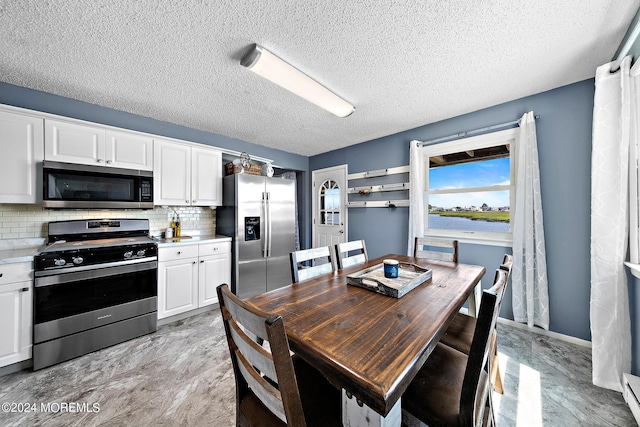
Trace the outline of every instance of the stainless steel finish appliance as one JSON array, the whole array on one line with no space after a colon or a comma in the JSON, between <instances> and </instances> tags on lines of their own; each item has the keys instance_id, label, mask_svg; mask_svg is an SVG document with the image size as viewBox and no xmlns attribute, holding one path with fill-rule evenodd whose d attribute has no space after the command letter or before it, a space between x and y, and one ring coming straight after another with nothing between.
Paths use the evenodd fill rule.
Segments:
<instances>
[{"instance_id":1,"label":"stainless steel finish appliance","mask_svg":"<svg viewBox=\"0 0 640 427\"><path fill-rule=\"evenodd\" d=\"M289 255L295 248L295 196L296 192L295 181L244 174L235 174L223 178L223 207L217 208L217 228L220 233L233 237L234 264L232 270L232 290L241 298L247 298L291 283L291 275Z\"/></svg>"},{"instance_id":2,"label":"stainless steel finish appliance","mask_svg":"<svg viewBox=\"0 0 640 427\"><path fill-rule=\"evenodd\" d=\"M48 224L48 244L35 258L33 354L33 368L36 370L155 331L157 322L157 244L148 236L149 228L148 220L116 219L112 220L83 220L52 222Z\"/></svg>"},{"instance_id":3,"label":"stainless steel finish appliance","mask_svg":"<svg viewBox=\"0 0 640 427\"><path fill-rule=\"evenodd\" d=\"M100 166L95 166L43 161L43 207L61 209L67 208L112 209L153 209L153 173L149 171L132 170Z\"/></svg>"}]
</instances>

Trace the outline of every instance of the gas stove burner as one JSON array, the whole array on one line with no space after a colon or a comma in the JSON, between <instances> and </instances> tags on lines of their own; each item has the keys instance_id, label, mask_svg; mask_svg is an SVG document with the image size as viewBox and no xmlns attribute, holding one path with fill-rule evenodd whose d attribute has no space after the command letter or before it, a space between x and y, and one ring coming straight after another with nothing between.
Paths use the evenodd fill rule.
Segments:
<instances>
[{"instance_id":1,"label":"gas stove burner","mask_svg":"<svg viewBox=\"0 0 640 427\"><path fill-rule=\"evenodd\" d=\"M113 238L109 239L99 239L75 241L58 240L44 247L40 252L44 253L57 252L62 252L71 250L97 248L102 248L114 246L126 246L144 244L155 244L156 242L153 238L146 236L141 236L139 237Z\"/></svg>"},{"instance_id":2,"label":"gas stove burner","mask_svg":"<svg viewBox=\"0 0 640 427\"><path fill-rule=\"evenodd\" d=\"M69 271L73 269L93 267L94 268L106 267L115 263L130 262L139 262L143 260L157 260L157 248L156 241L149 236L148 220L137 220L121 219L119 220L86 220L64 221L49 223L49 244L42 249L35 259L36 276L45 271L60 270ZM94 226L98 221L102 227Z\"/></svg>"}]
</instances>

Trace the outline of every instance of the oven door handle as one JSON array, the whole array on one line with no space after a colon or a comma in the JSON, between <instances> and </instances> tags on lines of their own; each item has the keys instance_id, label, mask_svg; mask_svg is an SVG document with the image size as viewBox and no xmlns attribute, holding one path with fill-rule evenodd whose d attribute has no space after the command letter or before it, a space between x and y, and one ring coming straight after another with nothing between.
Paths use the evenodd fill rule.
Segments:
<instances>
[{"instance_id":1,"label":"oven door handle","mask_svg":"<svg viewBox=\"0 0 640 427\"><path fill-rule=\"evenodd\" d=\"M106 263L86 265L75 266L59 268L54 268L42 270L36 270L34 276L36 277L57 275L75 272L100 269L103 268L124 266L139 263L146 263L152 261L157 261L157 256L148 257L119 261L115 261Z\"/></svg>"},{"instance_id":2,"label":"oven door handle","mask_svg":"<svg viewBox=\"0 0 640 427\"><path fill-rule=\"evenodd\" d=\"M149 261L142 263L110 263L112 266L106 266L109 264L101 264L98 268L84 269L80 271L57 270L54 274L43 276L35 277L34 284L36 288L41 287L80 281L119 275L157 269L157 261Z\"/></svg>"}]
</instances>

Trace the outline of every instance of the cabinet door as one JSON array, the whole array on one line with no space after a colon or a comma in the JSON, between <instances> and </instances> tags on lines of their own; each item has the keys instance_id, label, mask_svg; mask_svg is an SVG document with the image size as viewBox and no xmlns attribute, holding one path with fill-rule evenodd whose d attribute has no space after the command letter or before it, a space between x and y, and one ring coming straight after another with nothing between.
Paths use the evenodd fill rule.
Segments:
<instances>
[{"instance_id":1,"label":"cabinet door","mask_svg":"<svg viewBox=\"0 0 640 427\"><path fill-rule=\"evenodd\" d=\"M231 275L230 254L226 253L218 255L203 257L200 258L199 269L199 307L213 304L218 302L216 291L216 287L221 284L225 283L231 286Z\"/></svg>"},{"instance_id":2,"label":"cabinet door","mask_svg":"<svg viewBox=\"0 0 640 427\"><path fill-rule=\"evenodd\" d=\"M109 166L128 169L145 170L149 171L153 170L153 138L131 133L107 130L106 135L105 164Z\"/></svg>"},{"instance_id":3,"label":"cabinet door","mask_svg":"<svg viewBox=\"0 0 640 427\"><path fill-rule=\"evenodd\" d=\"M4 366L26 360L31 357L32 343L31 337L32 333L32 281L14 283L0 286L0 324L2 324L2 328L0 328L0 366Z\"/></svg>"},{"instance_id":4,"label":"cabinet door","mask_svg":"<svg viewBox=\"0 0 640 427\"><path fill-rule=\"evenodd\" d=\"M44 123L43 119L7 112L0 112L0 152L5 153L0 158L0 180L2 184L0 188L0 203L16 203L35 204L40 202L42 197L42 189L38 182L38 163L44 159Z\"/></svg>"},{"instance_id":5,"label":"cabinet door","mask_svg":"<svg viewBox=\"0 0 640 427\"><path fill-rule=\"evenodd\" d=\"M190 205L191 197L190 187L191 167L191 148L188 146L158 139L154 139L154 205L164 205L181 206Z\"/></svg>"},{"instance_id":6,"label":"cabinet door","mask_svg":"<svg viewBox=\"0 0 640 427\"><path fill-rule=\"evenodd\" d=\"M191 194L192 205L197 206L220 206L222 201L222 156L219 150L197 147L192 147L192 161Z\"/></svg>"},{"instance_id":7,"label":"cabinet door","mask_svg":"<svg viewBox=\"0 0 640 427\"><path fill-rule=\"evenodd\" d=\"M45 160L91 165L105 165L105 130L100 128L78 124L46 119L45 122Z\"/></svg>"},{"instance_id":8,"label":"cabinet door","mask_svg":"<svg viewBox=\"0 0 640 427\"><path fill-rule=\"evenodd\" d=\"M158 319L160 319L178 314L198 308L198 265L197 258L163 262L158 263Z\"/></svg>"}]
</instances>

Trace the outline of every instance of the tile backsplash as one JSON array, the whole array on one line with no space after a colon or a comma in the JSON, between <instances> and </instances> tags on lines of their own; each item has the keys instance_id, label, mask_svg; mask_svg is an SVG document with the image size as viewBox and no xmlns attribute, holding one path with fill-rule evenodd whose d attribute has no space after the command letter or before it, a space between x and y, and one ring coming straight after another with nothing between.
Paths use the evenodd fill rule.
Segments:
<instances>
[{"instance_id":1,"label":"tile backsplash","mask_svg":"<svg viewBox=\"0 0 640 427\"><path fill-rule=\"evenodd\" d=\"M91 219L136 218L149 219L151 233L156 234L169 227L175 211L180 217L182 230L197 230L204 234L215 233L216 223L215 211L207 207L157 207L152 210L51 210L45 209L38 205L20 205L0 204L0 239L47 238L47 223L51 221L57 221L81 219Z\"/></svg>"}]
</instances>

